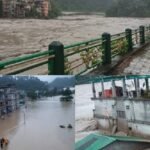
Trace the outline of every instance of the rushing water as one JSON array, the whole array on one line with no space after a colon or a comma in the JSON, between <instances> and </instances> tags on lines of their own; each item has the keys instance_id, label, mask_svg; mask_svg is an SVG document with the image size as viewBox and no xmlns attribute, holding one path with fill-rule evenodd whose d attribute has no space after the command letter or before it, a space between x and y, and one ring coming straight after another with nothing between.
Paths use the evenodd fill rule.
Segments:
<instances>
[{"instance_id":1,"label":"rushing water","mask_svg":"<svg viewBox=\"0 0 150 150\"><path fill-rule=\"evenodd\" d=\"M8 150L58 150L62 149L67 150L72 150L74 146L74 129L69 129L67 128L63 129L58 126L61 125L65 125L72 124L74 128L74 103L72 102L64 103L66 102L61 102L59 101L59 97L54 97L56 98L49 98L43 101L33 102L35 103L29 103L27 109L23 108L13 113L8 117L7 116L5 120L0 120L0 136L5 136L9 138L10 142L8 148Z\"/></svg>"},{"instance_id":2,"label":"rushing water","mask_svg":"<svg viewBox=\"0 0 150 150\"><path fill-rule=\"evenodd\" d=\"M12 56L18 56L18 55L31 53L38 50L47 50L49 44L53 41L60 41L66 45L76 42L80 42L84 40L92 39L93 38L100 37L103 32L108 32L113 34L125 31L126 28L130 28L134 29L139 27L141 25L145 25L150 24L150 18L108 18L98 15L79 15L75 14L77 15L71 16L67 15L59 17L60 18L50 20L30 19L0 19L0 59L5 59Z\"/></svg>"}]
</instances>

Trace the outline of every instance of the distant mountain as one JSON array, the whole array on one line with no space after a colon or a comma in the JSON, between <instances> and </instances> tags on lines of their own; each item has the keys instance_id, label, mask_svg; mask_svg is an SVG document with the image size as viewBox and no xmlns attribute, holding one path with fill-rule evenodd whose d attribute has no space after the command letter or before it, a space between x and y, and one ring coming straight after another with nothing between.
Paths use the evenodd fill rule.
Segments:
<instances>
[{"instance_id":1,"label":"distant mountain","mask_svg":"<svg viewBox=\"0 0 150 150\"><path fill-rule=\"evenodd\" d=\"M53 81L50 83L49 82L49 87L52 88L63 89L61 88L71 87L75 86L75 78L73 77L63 77L65 78L60 77L62 78L57 78Z\"/></svg>"},{"instance_id":2,"label":"distant mountain","mask_svg":"<svg viewBox=\"0 0 150 150\"><path fill-rule=\"evenodd\" d=\"M106 9L110 7L113 1L114 0L55 0L56 5L61 9L65 11L85 11L89 12L90 11L94 12L101 11L101 12L106 10Z\"/></svg>"},{"instance_id":3,"label":"distant mountain","mask_svg":"<svg viewBox=\"0 0 150 150\"><path fill-rule=\"evenodd\" d=\"M48 87L44 82L40 81L37 77L23 76L1 76L0 79L0 86L6 86L10 84L16 85L15 86L16 88L20 90L30 91L34 90L35 92L36 90L43 91L48 89Z\"/></svg>"}]
</instances>

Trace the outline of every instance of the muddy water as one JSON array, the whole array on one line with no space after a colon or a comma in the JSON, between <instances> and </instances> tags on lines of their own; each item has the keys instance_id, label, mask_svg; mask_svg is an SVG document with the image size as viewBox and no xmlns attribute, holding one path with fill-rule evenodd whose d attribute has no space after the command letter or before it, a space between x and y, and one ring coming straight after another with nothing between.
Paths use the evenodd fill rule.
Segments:
<instances>
[{"instance_id":1,"label":"muddy water","mask_svg":"<svg viewBox=\"0 0 150 150\"><path fill-rule=\"evenodd\" d=\"M73 149L74 143L74 130L72 129L61 129L59 126L60 124L67 125L70 123L74 125L74 105L71 101L71 103L63 103L59 101L59 98L50 98L46 100L28 104L28 106L26 110L25 111L23 107L21 110L11 114L12 115L8 117L7 116L5 120L0 120L0 136L5 136L9 138L10 142L10 143L7 150L43 150L61 150L59 149L69 150Z\"/></svg>"},{"instance_id":2,"label":"muddy water","mask_svg":"<svg viewBox=\"0 0 150 150\"><path fill-rule=\"evenodd\" d=\"M75 113L75 121L76 119L75 126L76 124L75 132L76 130L75 139L76 141L80 140L90 134L96 132L92 130L88 131L85 129L90 126L93 126L94 122L93 115L94 103L91 99L91 98L93 95L92 91L92 87L91 84L86 84L84 85L79 85L75 87L75 92L76 90L75 97L76 102Z\"/></svg>"},{"instance_id":3,"label":"muddy water","mask_svg":"<svg viewBox=\"0 0 150 150\"><path fill-rule=\"evenodd\" d=\"M126 27L127 28L136 28L140 25L150 24L150 19L148 18L106 18L102 16L98 15L78 15L70 16L65 15L53 20L48 20L26 19L17 19L13 20L7 19L1 19L0 22L0 60L5 59L9 57L23 54L27 54L36 51L42 50L46 50L49 43L53 41L58 40L65 44L69 44L98 37L104 32L109 32L112 34L124 31Z\"/></svg>"}]
</instances>

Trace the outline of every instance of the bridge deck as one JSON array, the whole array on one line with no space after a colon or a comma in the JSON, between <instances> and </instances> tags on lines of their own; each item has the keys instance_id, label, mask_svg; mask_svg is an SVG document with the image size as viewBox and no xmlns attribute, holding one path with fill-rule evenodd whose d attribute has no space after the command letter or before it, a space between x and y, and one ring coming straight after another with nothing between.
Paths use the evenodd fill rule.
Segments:
<instances>
[{"instance_id":1,"label":"bridge deck","mask_svg":"<svg viewBox=\"0 0 150 150\"><path fill-rule=\"evenodd\" d=\"M146 75L150 74L150 45L149 45L145 48L142 49L144 50L141 50L133 55L134 56L131 56L126 59L115 68L112 72L112 74L136 74L143 75L148 74Z\"/></svg>"},{"instance_id":2,"label":"bridge deck","mask_svg":"<svg viewBox=\"0 0 150 150\"><path fill-rule=\"evenodd\" d=\"M134 52L128 56L119 63L118 64L115 60L113 65L113 62L111 65L104 67L104 69L99 68L88 74L94 75L92 74L97 75L105 74L110 75L118 75L118 74L122 75L126 74L126 75L130 74L137 75L135 74L142 75L149 75L150 73L150 44L148 44L148 45L141 49Z\"/></svg>"}]
</instances>

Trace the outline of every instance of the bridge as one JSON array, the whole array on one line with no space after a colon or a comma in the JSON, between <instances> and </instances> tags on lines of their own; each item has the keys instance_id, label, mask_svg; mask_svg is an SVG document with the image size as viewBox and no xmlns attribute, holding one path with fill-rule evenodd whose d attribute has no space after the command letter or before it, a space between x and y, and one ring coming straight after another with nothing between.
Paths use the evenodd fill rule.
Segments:
<instances>
[{"instance_id":1,"label":"bridge","mask_svg":"<svg viewBox=\"0 0 150 150\"><path fill-rule=\"evenodd\" d=\"M139 73L146 74L150 73L150 66L148 69L148 65L150 61L150 50L149 52L150 47L149 42L150 44L150 25L146 26L141 26L137 29L126 29L125 32L120 33L113 35L107 33L103 33L101 37L70 45L64 46L61 42L55 41L48 46L48 50L36 53L18 57L10 59L2 60L0 63L0 74L7 75L22 74L26 75L33 74L38 74L42 75L46 74L53 75L64 75L71 74L69 75L99 74L118 74L118 72L121 74L134 74Z\"/></svg>"}]
</instances>

